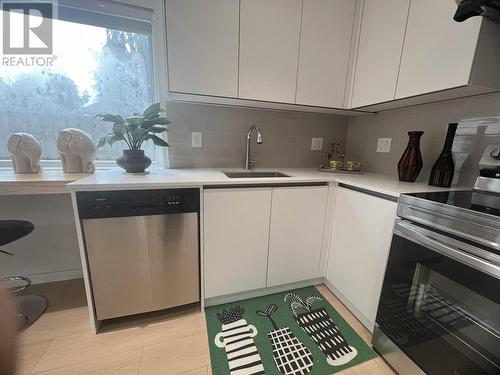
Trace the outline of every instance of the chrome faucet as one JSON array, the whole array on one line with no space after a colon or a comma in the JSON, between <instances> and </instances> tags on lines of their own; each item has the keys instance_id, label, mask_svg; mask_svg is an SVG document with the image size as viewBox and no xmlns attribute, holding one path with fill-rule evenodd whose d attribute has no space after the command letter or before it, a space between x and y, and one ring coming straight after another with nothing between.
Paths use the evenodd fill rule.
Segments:
<instances>
[{"instance_id":1,"label":"chrome faucet","mask_svg":"<svg viewBox=\"0 0 500 375\"><path fill-rule=\"evenodd\" d=\"M246 170L250 170L253 163L254 164L258 164L258 161L254 160L253 161L250 157L250 149L251 137L254 130L256 131L257 135L257 144L262 144L263 142L263 137L261 132L258 126L257 125L253 125L249 130L247 135L247 139L245 157L245 164L244 169Z\"/></svg>"}]
</instances>

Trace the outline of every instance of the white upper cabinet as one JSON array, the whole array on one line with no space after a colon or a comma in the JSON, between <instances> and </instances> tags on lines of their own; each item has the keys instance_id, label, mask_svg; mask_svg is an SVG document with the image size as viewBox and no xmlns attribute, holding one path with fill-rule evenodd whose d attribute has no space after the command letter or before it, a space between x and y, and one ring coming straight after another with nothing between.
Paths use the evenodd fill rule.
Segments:
<instances>
[{"instance_id":1,"label":"white upper cabinet","mask_svg":"<svg viewBox=\"0 0 500 375\"><path fill-rule=\"evenodd\" d=\"M339 113L344 108L376 111L496 91L500 90L500 24L483 17L474 17L460 23L452 20L458 4L453 0L166 0L169 88L171 99L210 103Z\"/></svg>"},{"instance_id":2,"label":"white upper cabinet","mask_svg":"<svg viewBox=\"0 0 500 375\"><path fill-rule=\"evenodd\" d=\"M167 26L169 91L175 92L230 97L237 97L238 71L239 0L167 0Z\"/></svg>"},{"instance_id":3,"label":"white upper cabinet","mask_svg":"<svg viewBox=\"0 0 500 375\"><path fill-rule=\"evenodd\" d=\"M319 274L321 252L328 192L328 186L304 186L302 187L278 187L273 189L272 200L267 286L274 286L318 278Z\"/></svg>"},{"instance_id":4,"label":"white upper cabinet","mask_svg":"<svg viewBox=\"0 0 500 375\"><path fill-rule=\"evenodd\" d=\"M300 24L302 0L241 0L240 9L240 48L239 71L239 98L288 103L295 103L300 31Z\"/></svg>"},{"instance_id":5,"label":"white upper cabinet","mask_svg":"<svg viewBox=\"0 0 500 375\"><path fill-rule=\"evenodd\" d=\"M303 3L299 58L298 67L296 103L306 105L343 108L344 104L345 91L355 7L355 0L304 0Z\"/></svg>"},{"instance_id":6,"label":"white upper cabinet","mask_svg":"<svg viewBox=\"0 0 500 375\"><path fill-rule=\"evenodd\" d=\"M396 94L396 99L468 85L482 20L482 17L474 17L462 23L456 22L452 19L458 5L455 0L413 0L411 2Z\"/></svg>"},{"instance_id":7,"label":"white upper cabinet","mask_svg":"<svg viewBox=\"0 0 500 375\"><path fill-rule=\"evenodd\" d=\"M398 73L401 57L410 0L369 0L364 2L362 10L361 26L355 68L355 73L351 103L351 107L355 108L376 103L393 100L395 96Z\"/></svg>"}]
</instances>

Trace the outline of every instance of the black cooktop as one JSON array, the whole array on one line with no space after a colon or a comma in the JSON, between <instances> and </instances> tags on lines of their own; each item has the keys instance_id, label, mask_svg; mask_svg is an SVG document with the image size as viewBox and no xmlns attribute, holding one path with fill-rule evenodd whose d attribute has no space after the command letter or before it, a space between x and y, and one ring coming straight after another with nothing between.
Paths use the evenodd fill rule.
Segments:
<instances>
[{"instance_id":1,"label":"black cooktop","mask_svg":"<svg viewBox=\"0 0 500 375\"><path fill-rule=\"evenodd\" d=\"M460 191L438 192L419 193L405 194L407 195L426 200L449 205L495 216L500 216L500 195L496 195L491 193L475 192L477 191Z\"/></svg>"}]
</instances>

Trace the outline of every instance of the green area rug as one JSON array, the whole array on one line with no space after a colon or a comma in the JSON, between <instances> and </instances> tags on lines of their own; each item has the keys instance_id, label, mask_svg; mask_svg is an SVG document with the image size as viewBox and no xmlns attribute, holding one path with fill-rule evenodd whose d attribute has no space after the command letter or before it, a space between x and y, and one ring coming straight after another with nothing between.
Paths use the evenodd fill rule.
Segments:
<instances>
[{"instance_id":1,"label":"green area rug","mask_svg":"<svg viewBox=\"0 0 500 375\"><path fill-rule=\"evenodd\" d=\"M310 287L291 291L265 296L207 308L205 314L207 323L212 371L213 375L248 375L255 374L278 375L326 375L338 372L376 357L375 353L326 300L316 288Z\"/></svg>"}]
</instances>

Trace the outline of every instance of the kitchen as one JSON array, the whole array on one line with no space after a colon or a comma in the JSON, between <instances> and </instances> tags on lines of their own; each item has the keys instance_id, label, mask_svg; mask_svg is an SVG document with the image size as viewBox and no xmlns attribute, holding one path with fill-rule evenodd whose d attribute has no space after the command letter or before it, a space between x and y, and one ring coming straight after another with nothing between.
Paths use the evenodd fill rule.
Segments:
<instances>
[{"instance_id":1,"label":"kitchen","mask_svg":"<svg viewBox=\"0 0 500 375\"><path fill-rule=\"evenodd\" d=\"M1 118L0 203L2 238L0 271L27 328L19 335L18 372L30 374L113 374L123 373L216 374L243 373L496 374L500 369L498 299L499 260L498 187L500 135L500 27L497 2L408 0L219 0L77 1L59 0L53 20L53 54L58 68L5 67L0 76L0 102L6 104ZM31 142L40 145L24 153L6 143ZM229 333L237 325L243 350ZM308 319L326 328L318 333ZM85 34L77 44L70 38Z\"/></svg>"}]
</instances>

